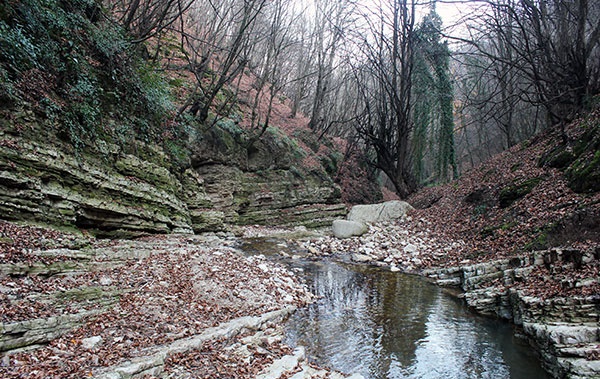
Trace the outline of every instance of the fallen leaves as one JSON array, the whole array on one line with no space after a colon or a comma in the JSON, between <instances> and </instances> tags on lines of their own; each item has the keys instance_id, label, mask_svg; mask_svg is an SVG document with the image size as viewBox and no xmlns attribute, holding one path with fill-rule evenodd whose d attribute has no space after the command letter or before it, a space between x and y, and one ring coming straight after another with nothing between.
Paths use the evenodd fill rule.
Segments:
<instances>
[{"instance_id":1,"label":"fallen leaves","mask_svg":"<svg viewBox=\"0 0 600 379\"><path fill-rule=\"evenodd\" d=\"M138 240L107 243L102 241L89 247L95 252L88 263L98 263L94 270L65 275L12 277L0 275L0 305L4 323L47 317L105 306L103 293L119 293L118 302L97 316L88 317L83 326L50 342L47 346L33 351L10 354L0 369L0 376L4 378L19 378L24 376L34 378L82 378L99 368L114 365L126 359L147 354L153 347L202 332L203 330L240 316L259 315L291 304L302 305L309 299L307 290L292 273L283 267L262 257L246 257L228 245L234 242L223 240L206 240L193 236L156 236ZM102 341L88 349L80 342L93 336ZM98 295L93 298L80 297L88 292L85 288L97 289ZM240 365L237 372L253 372L250 366ZM39 258L35 249L31 249L30 260ZM20 241L18 246L26 246L26 241ZM62 301L49 301L58 296ZM75 293L81 296L64 296Z\"/></svg>"}]
</instances>

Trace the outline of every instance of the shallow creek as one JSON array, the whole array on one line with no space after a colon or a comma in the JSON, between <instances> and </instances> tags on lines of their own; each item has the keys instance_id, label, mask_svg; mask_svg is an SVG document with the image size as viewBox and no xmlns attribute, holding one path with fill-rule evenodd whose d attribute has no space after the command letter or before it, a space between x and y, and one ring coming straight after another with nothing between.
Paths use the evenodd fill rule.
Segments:
<instances>
[{"instance_id":1,"label":"shallow creek","mask_svg":"<svg viewBox=\"0 0 600 379\"><path fill-rule=\"evenodd\" d=\"M478 316L470 312L461 301L417 276L395 273L379 268L327 260L313 261L300 258L281 260L301 275L317 298L316 302L306 308L298 310L286 325L286 341L290 346L305 345L308 358L318 365L349 373L359 373L368 379L426 378L435 379L483 378L540 379L549 378L540 366L531 349L515 336L513 328L509 323ZM274 240L251 240L241 247L249 253L261 253L280 259L271 253L281 249Z\"/></svg>"}]
</instances>

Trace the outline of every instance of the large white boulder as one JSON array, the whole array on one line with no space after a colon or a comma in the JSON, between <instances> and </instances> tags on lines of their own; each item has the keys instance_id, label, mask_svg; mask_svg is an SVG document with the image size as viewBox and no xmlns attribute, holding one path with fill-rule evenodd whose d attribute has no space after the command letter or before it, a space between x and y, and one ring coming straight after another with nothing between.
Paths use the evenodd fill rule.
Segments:
<instances>
[{"instance_id":1,"label":"large white boulder","mask_svg":"<svg viewBox=\"0 0 600 379\"><path fill-rule=\"evenodd\" d=\"M345 220L335 220L332 225L333 233L335 237L340 238L347 238L362 235L368 231L368 227L365 223L360 222Z\"/></svg>"},{"instance_id":2,"label":"large white boulder","mask_svg":"<svg viewBox=\"0 0 600 379\"><path fill-rule=\"evenodd\" d=\"M390 221L400 219L405 217L408 211L414 208L406 202L398 200L383 202L385 203L362 205L356 205L352 207L347 217L348 220L366 223L372 223Z\"/></svg>"}]
</instances>

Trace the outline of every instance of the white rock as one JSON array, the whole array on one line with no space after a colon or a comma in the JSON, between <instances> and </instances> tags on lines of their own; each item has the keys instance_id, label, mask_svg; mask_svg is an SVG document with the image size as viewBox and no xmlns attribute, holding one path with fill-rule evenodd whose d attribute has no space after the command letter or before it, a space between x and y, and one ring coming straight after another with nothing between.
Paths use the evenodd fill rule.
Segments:
<instances>
[{"instance_id":1,"label":"white rock","mask_svg":"<svg viewBox=\"0 0 600 379\"><path fill-rule=\"evenodd\" d=\"M351 258L353 262L364 263L372 261L373 259L371 256L363 254L353 254Z\"/></svg>"},{"instance_id":2,"label":"white rock","mask_svg":"<svg viewBox=\"0 0 600 379\"><path fill-rule=\"evenodd\" d=\"M91 350L95 348L96 346L102 342L102 337L100 336L92 336L94 337L85 338L81 340L81 344L84 349Z\"/></svg>"},{"instance_id":3,"label":"white rock","mask_svg":"<svg viewBox=\"0 0 600 379\"><path fill-rule=\"evenodd\" d=\"M352 221L344 220L335 220L332 225L333 235L338 238L348 238L354 236L358 236L362 235L368 231L368 226L361 222Z\"/></svg>"},{"instance_id":4,"label":"white rock","mask_svg":"<svg viewBox=\"0 0 600 379\"><path fill-rule=\"evenodd\" d=\"M412 244L409 244L404 247L404 252L409 253L416 253L418 250L417 246Z\"/></svg>"},{"instance_id":5,"label":"white rock","mask_svg":"<svg viewBox=\"0 0 600 379\"><path fill-rule=\"evenodd\" d=\"M365 248L362 248L363 253L369 255L373 254L374 250L373 249L368 247L363 247Z\"/></svg>"},{"instance_id":6,"label":"white rock","mask_svg":"<svg viewBox=\"0 0 600 379\"><path fill-rule=\"evenodd\" d=\"M263 263L262 263L257 266L257 267L264 272L268 272L269 270L269 268L267 264Z\"/></svg>"},{"instance_id":7,"label":"white rock","mask_svg":"<svg viewBox=\"0 0 600 379\"><path fill-rule=\"evenodd\" d=\"M414 209L411 205L405 202L397 200L377 204L359 205L353 206L346 219L353 221L358 221L367 223L384 222L403 218L409 210Z\"/></svg>"}]
</instances>

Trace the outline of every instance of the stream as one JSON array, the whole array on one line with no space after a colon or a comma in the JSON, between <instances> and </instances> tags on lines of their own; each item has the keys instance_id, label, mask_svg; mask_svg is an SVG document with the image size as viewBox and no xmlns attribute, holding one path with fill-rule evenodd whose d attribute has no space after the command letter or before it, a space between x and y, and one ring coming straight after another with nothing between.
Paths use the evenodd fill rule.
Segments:
<instances>
[{"instance_id":1,"label":"stream","mask_svg":"<svg viewBox=\"0 0 600 379\"><path fill-rule=\"evenodd\" d=\"M438 287L417 276L391 272L381 268L326 260L314 261L300 258L281 260L301 275L318 300L309 306L298 310L286 324L286 343L291 346L304 345L309 360L321 366L348 373L361 373L366 379L435 378L453 379L476 378L546 379L550 378L541 367L531 348L515 335L512 325L504 321L482 317L471 313L461 300L448 294ZM247 252L268 254L277 250L276 241L264 240L257 245L255 241L241 246Z\"/></svg>"}]
</instances>

